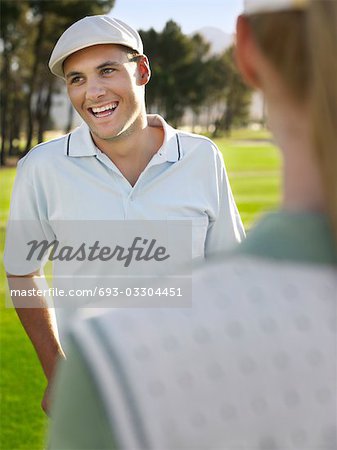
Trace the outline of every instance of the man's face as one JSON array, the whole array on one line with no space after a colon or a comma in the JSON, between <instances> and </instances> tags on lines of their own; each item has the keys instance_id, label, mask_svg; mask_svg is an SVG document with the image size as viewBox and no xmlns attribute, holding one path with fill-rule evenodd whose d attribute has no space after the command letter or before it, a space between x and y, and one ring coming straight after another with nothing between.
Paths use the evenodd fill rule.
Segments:
<instances>
[{"instance_id":1,"label":"man's face","mask_svg":"<svg viewBox=\"0 0 337 450\"><path fill-rule=\"evenodd\" d=\"M90 46L89 47L76 52L68 57L65 61L64 66L68 95L74 107L89 127L97 144L102 140L113 140L132 133L142 123L141 118L145 111L144 94L144 86L149 78L149 69L146 57L141 57L139 62L131 62L128 55L121 47L111 44Z\"/></svg>"}]
</instances>

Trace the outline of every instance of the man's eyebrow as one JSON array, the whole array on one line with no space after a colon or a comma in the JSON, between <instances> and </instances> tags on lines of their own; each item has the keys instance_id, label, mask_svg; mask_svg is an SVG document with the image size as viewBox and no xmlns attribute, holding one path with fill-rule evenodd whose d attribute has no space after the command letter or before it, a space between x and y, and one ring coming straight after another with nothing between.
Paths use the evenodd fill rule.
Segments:
<instances>
[{"instance_id":1,"label":"man's eyebrow","mask_svg":"<svg viewBox=\"0 0 337 450\"><path fill-rule=\"evenodd\" d=\"M110 66L118 66L122 64L121 62L117 61L106 61L95 68L98 70L99 70L105 67Z\"/></svg>"},{"instance_id":2,"label":"man's eyebrow","mask_svg":"<svg viewBox=\"0 0 337 450\"><path fill-rule=\"evenodd\" d=\"M122 63L118 61L106 61L96 67L96 70L100 70L108 66L118 66L122 65ZM66 75L66 79L68 79L72 77L82 75L82 73L77 71L72 71L67 74Z\"/></svg>"},{"instance_id":3,"label":"man's eyebrow","mask_svg":"<svg viewBox=\"0 0 337 450\"><path fill-rule=\"evenodd\" d=\"M79 72L73 71L66 74L66 79L68 79L74 76L78 76L82 74Z\"/></svg>"}]
</instances>

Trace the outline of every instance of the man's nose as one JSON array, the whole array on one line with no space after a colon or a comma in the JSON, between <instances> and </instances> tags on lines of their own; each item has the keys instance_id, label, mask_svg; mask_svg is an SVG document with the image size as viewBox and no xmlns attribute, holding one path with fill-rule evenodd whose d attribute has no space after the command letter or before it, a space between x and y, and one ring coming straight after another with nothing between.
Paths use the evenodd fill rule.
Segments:
<instances>
[{"instance_id":1,"label":"man's nose","mask_svg":"<svg viewBox=\"0 0 337 450\"><path fill-rule=\"evenodd\" d=\"M86 95L87 99L92 100L98 99L106 94L106 90L100 81L95 78L87 81L87 86Z\"/></svg>"}]
</instances>

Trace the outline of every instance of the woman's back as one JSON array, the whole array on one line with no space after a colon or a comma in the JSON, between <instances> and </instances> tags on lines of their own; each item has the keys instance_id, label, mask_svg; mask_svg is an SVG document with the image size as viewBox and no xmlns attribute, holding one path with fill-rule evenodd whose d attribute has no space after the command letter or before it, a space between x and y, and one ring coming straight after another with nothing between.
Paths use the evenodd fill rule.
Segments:
<instances>
[{"instance_id":1,"label":"woman's back","mask_svg":"<svg viewBox=\"0 0 337 450\"><path fill-rule=\"evenodd\" d=\"M230 255L225 256L194 272L192 306L184 309L128 309L115 311L77 323L73 333L73 353L59 379L52 436L52 448L109 448L178 449L303 450L314 449L335 450L337 446L336 376L337 346L337 12L337 2L333 0L246 0L246 14L238 18L236 55L239 67L246 81L264 93L270 127L283 155L283 201L279 212L264 219L248 234L246 242ZM93 410L102 418L100 429L94 426ZM81 380L82 388L73 393L74 380Z\"/></svg>"}]
</instances>

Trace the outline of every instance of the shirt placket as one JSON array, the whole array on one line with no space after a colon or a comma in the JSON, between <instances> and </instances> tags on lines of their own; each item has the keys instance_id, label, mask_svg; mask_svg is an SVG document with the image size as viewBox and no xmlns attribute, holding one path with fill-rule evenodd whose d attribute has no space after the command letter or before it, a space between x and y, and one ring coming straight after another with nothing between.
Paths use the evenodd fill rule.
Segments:
<instances>
[{"instance_id":1,"label":"shirt placket","mask_svg":"<svg viewBox=\"0 0 337 450\"><path fill-rule=\"evenodd\" d=\"M114 176L118 177L118 181L116 183L121 194L123 204L124 220L130 219L130 215L132 218L132 206L139 191L142 187L146 181L146 176L151 168L152 167L164 163L166 160L164 156L161 152L155 154L139 177L137 181L133 187L111 160L104 153L100 152L96 156L100 162L106 166Z\"/></svg>"}]
</instances>

